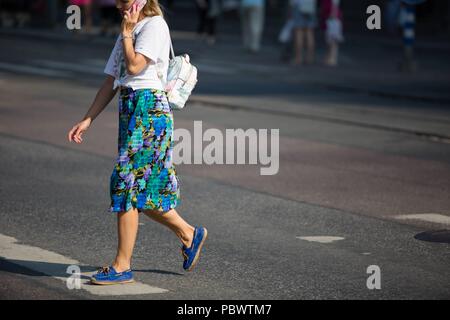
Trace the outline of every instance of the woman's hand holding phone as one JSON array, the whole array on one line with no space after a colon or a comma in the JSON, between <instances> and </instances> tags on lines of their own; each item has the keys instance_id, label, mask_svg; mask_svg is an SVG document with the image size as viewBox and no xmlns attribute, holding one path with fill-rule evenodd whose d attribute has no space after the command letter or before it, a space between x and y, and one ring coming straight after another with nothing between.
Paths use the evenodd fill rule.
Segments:
<instances>
[{"instance_id":1,"label":"woman's hand holding phone","mask_svg":"<svg viewBox=\"0 0 450 320\"><path fill-rule=\"evenodd\" d=\"M136 0L132 5L130 9L124 11L124 14L121 27L122 31L122 36L131 37L131 34L134 28L134 27L138 21L140 12L141 12L147 1L145 0Z\"/></svg>"},{"instance_id":2,"label":"woman's hand holding phone","mask_svg":"<svg viewBox=\"0 0 450 320\"><path fill-rule=\"evenodd\" d=\"M136 6L138 11L141 11L143 9L147 2L147 0L134 0L136 1L132 4Z\"/></svg>"}]
</instances>

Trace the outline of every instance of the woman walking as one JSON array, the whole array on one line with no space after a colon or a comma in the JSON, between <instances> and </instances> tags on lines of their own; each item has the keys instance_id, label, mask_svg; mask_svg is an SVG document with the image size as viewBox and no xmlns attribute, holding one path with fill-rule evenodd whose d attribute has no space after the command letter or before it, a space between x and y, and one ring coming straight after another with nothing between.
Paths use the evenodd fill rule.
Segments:
<instances>
[{"instance_id":1,"label":"woman walking","mask_svg":"<svg viewBox=\"0 0 450 320\"><path fill-rule=\"evenodd\" d=\"M174 140L173 115L164 87L167 75L171 42L169 29L157 0L135 1L117 0L117 7L123 17L121 31L105 68L106 78L84 118L69 131L68 139L77 143L83 143L82 135L90 126L92 122L103 110L119 90L119 115L118 156L110 178L110 189L111 203L108 211L117 213L118 223L118 245L116 257L111 265L102 268L92 277L91 282L95 284L112 284L132 282L133 276L131 267L132 255L138 229L138 220L140 212L171 229L182 243L181 250L184 258L183 267L186 271L191 271L198 261L201 249L207 236L207 230L203 227L189 225L174 209L180 202L180 186L172 159ZM139 10L141 2L146 4Z\"/></svg>"},{"instance_id":2,"label":"woman walking","mask_svg":"<svg viewBox=\"0 0 450 320\"><path fill-rule=\"evenodd\" d=\"M325 39L328 47L324 63L326 66L330 66L332 67L337 66L338 62L339 48L339 43L343 41L342 26L342 11L340 8L340 0L322 0L321 11L321 27L325 32Z\"/></svg>"},{"instance_id":3,"label":"woman walking","mask_svg":"<svg viewBox=\"0 0 450 320\"><path fill-rule=\"evenodd\" d=\"M117 25L120 20L120 16L116 8L116 0L97 0L96 4L99 6L101 18L101 35L106 36L115 35L118 33L115 26Z\"/></svg>"},{"instance_id":4,"label":"woman walking","mask_svg":"<svg viewBox=\"0 0 450 320\"><path fill-rule=\"evenodd\" d=\"M263 34L265 14L265 0L242 0L241 5L241 21L242 27L243 43L244 49L251 53L257 53L260 51L262 34Z\"/></svg>"},{"instance_id":5,"label":"woman walking","mask_svg":"<svg viewBox=\"0 0 450 320\"><path fill-rule=\"evenodd\" d=\"M290 2L291 6L293 23L294 23L295 37L295 54L294 65L299 65L304 62L303 53L305 41L306 39L306 63L311 64L314 62L315 56L315 39L314 30L317 25L317 19L316 15L317 7L317 0L291 0Z\"/></svg>"},{"instance_id":6,"label":"woman walking","mask_svg":"<svg viewBox=\"0 0 450 320\"><path fill-rule=\"evenodd\" d=\"M200 39L207 38L207 45L214 45L217 39L216 35L216 31L217 19L221 12L220 3L218 0L195 0L197 8L198 16L198 21L197 34Z\"/></svg>"}]
</instances>

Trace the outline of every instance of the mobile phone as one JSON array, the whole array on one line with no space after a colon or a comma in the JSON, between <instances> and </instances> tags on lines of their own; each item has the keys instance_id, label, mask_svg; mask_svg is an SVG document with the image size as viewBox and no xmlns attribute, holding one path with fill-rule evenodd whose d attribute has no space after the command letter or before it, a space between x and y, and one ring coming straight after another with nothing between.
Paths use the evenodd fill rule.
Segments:
<instances>
[{"instance_id":1,"label":"mobile phone","mask_svg":"<svg viewBox=\"0 0 450 320\"><path fill-rule=\"evenodd\" d=\"M147 2L147 0L135 0L133 4L129 10L127 11L131 12L131 8L133 8L133 6L136 6L138 12L142 10L146 4Z\"/></svg>"}]
</instances>

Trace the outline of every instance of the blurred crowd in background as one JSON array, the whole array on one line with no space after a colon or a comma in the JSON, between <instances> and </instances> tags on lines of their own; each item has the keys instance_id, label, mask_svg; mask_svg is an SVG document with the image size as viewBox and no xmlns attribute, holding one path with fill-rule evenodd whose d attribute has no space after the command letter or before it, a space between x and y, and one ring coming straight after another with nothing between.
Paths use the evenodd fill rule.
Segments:
<instances>
[{"instance_id":1,"label":"blurred crowd in background","mask_svg":"<svg viewBox=\"0 0 450 320\"><path fill-rule=\"evenodd\" d=\"M294 65L311 64L316 60L315 49L318 34L327 47L327 52L322 63L328 66L336 66L339 61L339 44L344 40L346 32L358 32L364 29L367 15L364 9L374 1L356 0L160 0L172 22L179 18L173 12L181 13L184 8L195 8L196 16L189 16L193 30L210 45L215 45L219 30L224 29L223 22L238 24L242 34L242 46L248 53L257 54L261 49L263 37L267 35L267 21L272 21L271 29L274 25L277 30L276 41L282 44L281 59ZM64 8L72 4L80 6L82 10L82 26L81 33L94 34L105 36L113 36L117 34L121 18L116 8L116 0L0 0L0 25L4 28L49 27L62 24L67 15ZM450 6L448 0L385 0L376 2L382 7L383 17L383 31L396 36L404 43L406 68L414 69L413 56L413 48L417 27L421 30L430 30L429 34L441 33L448 36L450 32L449 20L450 14ZM233 17L233 19L221 20L222 16ZM174 7L179 7L179 11L174 11ZM358 15L355 19L355 11Z\"/></svg>"}]
</instances>

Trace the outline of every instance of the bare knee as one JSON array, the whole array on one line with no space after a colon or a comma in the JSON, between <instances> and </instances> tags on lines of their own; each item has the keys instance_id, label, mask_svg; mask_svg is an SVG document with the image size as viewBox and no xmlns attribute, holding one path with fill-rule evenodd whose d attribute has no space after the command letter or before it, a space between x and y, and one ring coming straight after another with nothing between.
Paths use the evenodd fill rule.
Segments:
<instances>
[{"instance_id":1,"label":"bare knee","mask_svg":"<svg viewBox=\"0 0 450 320\"><path fill-rule=\"evenodd\" d=\"M169 213L175 210L172 209L164 211L155 209L145 209L140 212L142 212L146 215L150 217L162 217L162 216L166 217L168 213Z\"/></svg>"},{"instance_id":2,"label":"bare knee","mask_svg":"<svg viewBox=\"0 0 450 320\"><path fill-rule=\"evenodd\" d=\"M142 212L140 213L144 213L145 215L152 216L160 215L161 213L162 212L155 209L145 209L140 211Z\"/></svg>"}]
</instances>

